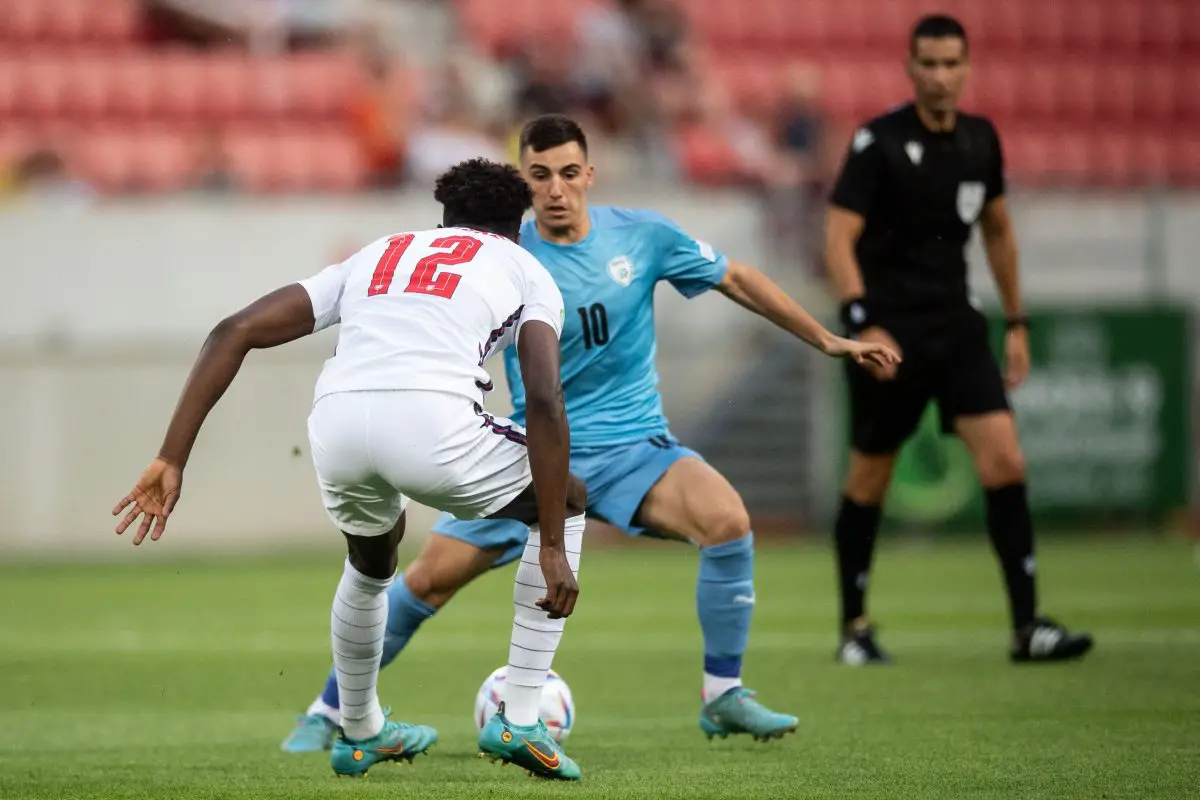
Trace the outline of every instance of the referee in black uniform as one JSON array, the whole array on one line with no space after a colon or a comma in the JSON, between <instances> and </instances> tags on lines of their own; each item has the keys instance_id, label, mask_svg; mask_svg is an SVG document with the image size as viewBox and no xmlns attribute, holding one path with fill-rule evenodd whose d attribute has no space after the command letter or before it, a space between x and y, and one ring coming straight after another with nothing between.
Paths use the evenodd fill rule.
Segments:
<instances>
[{"instance_id":1,"label":"referee in black uniform","mask_svg":"<svg viewBox=\"0 0 1200 800\"><path fill-rule=\"evenodd\" d=\"M843 324L861 340L887 343L903 355L902 364L868 369L848 366L852 448L835 534L842 607L842 639L836 657L849 665L886 661L865 614L865 594L882 505L891 479L897 451L915 429L929 401L937 402L944 432L957 434L968 447L986 493L987 529L1004 574L1012 617L1011 658L1016 661L1048 661L1079 657L1091 649L1091 636L1072 633L1038 613L1035 592L1033 530L1026 492L1023 456L1005 391L1022 383L1029 366L1028 342L1019 289L1016 242L1006 206L1003 159L997 133L989 119L961 112L955 107L969 69L967 36L961 24L949 16L922 17L911 33L908 73L915 90L915 101L870 121L855 133L832 195L826 230L826 259L842 304ZM978 220L1007 321L1005 375L990 351L985 317L970 304L964 251L973 226Z\"/></svg>"}]
</instances>

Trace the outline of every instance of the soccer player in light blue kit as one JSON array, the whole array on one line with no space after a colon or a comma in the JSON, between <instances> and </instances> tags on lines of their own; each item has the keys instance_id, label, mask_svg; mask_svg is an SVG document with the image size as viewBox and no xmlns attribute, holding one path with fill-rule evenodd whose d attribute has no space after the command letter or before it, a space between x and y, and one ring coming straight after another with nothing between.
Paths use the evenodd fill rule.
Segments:
<instances>
[{"instance_id":1,"label":"soccer player in light blue kit","mask_svg":"<svg viewBox=\"0 0 1200 800\"><path fill-rule=\"evenodd\" d=\"M529 122L520 136L521 168L534 193L535 220L522 226L520 244L543 263L561 290L567 311L562 337L562 379L571 431L571 470L588 486L588 513L634 536L644 533L695 544L700 554L696 601L704 645L701 728L708 737L744 733L766 740L796 730L797 717L765 708L740 681L755 599L753 538L749 517L737 492L716 470L670 435L657 386L653 297L657 283L667 281L688 298L715 289L831 356L885 364L899 359L888 347L846 340L827 331L759 270L726 258L655 212L586 205L594 175L583 130L567 116L547 115ZM421 624L478 575L522 557L529 529L503 520L462 521L443 514L420 554L391 589L383 665L395 658ZM337 729L337 684L333 678L281 746L290 753L325 749ZM523 420L524 392L514 352L504 353L516 421Z\"/></svg>"}]
</instances>

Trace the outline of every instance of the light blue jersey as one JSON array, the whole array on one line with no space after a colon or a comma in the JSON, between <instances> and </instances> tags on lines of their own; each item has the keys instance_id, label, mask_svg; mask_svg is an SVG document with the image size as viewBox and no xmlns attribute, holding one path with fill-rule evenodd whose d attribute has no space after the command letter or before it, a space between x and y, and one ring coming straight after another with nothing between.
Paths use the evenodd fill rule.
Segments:
<instances>
[{"instance_id":1,"label":"light blue jersey","mask_svg":"<svg viewBox=\"0 0 1200 800\"><path fill-rule=\"evenodd\" d=\"M694 239L657 212L600 206L590 208L591 231L583 241L566 246L542 240L532 220L522 226L520 245L539 259L550 273L564 298L566 317L561 337L563 385L573 448L612 447L668 433L658 386L653 298L657 282L667 280L684 296L691 298L721 283L729 261L707 244ZM513 419L524 425L525 392L515 351L511 346L503 355L514 407Z\"/></svg>"}]
</instances>

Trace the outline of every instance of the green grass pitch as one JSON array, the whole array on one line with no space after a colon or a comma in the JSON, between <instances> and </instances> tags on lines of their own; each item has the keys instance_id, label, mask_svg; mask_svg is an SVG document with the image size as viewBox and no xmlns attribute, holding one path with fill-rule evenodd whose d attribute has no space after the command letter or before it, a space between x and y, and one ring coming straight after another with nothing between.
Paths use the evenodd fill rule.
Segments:
<instances>
[{"instance_id":1,"label":"green grass pitch","mask_svg":"<svg viewBox=\"0 0 1200 800\"><path fill-rule=\"evenodd\" d=\"M172 562L161 558L117 565L11 565L0 569L0 798L289 798L838 798L1192 798L1200 796L1200 573L1190 544L1157 539L1078 538L1044 541L1039 556L1045 610L1097 634L1098 647L1086 661L1068 666L1012 666L1006 660L1005 604L992 556L982 538L885 546L878 555L873 607L895 666L857 670L835 666L833 568L826 544L759 548L758 604L745 677L767 703L801 716L799 733L769 745L738 738L708 743L697 729L700 639L693 611L695 554L686 548L654 544L584 553L581 604L568 626L556 666L575 692L579 721L567 747L585 770L581 785L550 785L476 759L471 704L480 681L505 660L511 615L511 571L504 570L476 583L422 630L412 646L382 677L381 698L400 718L438 726L442 742L413 765L379 765L362 781L335 780L325 755L285 756L277 744L319 688L328 664L328 609L341 566L338 555Z\"/></svg>"}]
</instances>

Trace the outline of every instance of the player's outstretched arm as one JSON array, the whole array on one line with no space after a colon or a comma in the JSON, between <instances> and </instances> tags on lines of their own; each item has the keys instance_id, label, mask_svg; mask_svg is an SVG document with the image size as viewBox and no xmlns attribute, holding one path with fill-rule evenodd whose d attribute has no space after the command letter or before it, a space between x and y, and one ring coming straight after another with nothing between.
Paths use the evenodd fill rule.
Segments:
<instances>
[{"instance_id":1,"label":"player's outstretched arm","mask_svg":"<svg viewBox=\"0 0 1200 800\"><path fill-rule=\"evenodd\" d=\"M182 473L202 424L237 374L249 350L273 347L311 334L314 329L314 313L308 292L298 284L292 284L267 295L222 321L210 332L186 381L158 455L133 488L113 509L114 516L126 513L115 529L120 534L143 517L132 542L137 546L149 533L152 540L159 539L181 491Z\"/></svg>"},{"instance_id":2,"label":"player's outstretched arm","mask_svg":"<svg viewBox=\"0 0 1200 800\"><path fill-rule=\"evenodd\" d=\"M829 331L789 296L774 281L759 270L746 264L730 260L728 268L717 289L734 301L803 340L827 355L834 357L849 357L861 363L886 364L898 363L899 355L885 344L852 341L835 335Z\"/></svg>"},{"instance_id":3,"label":"player's outstretched arm","mask_svg":"<svg viewBox=\"0 0 1200 800\"><path fill-rule=\"evenodd\" d=\"M530 465L537 502L541 543L540 564L547 587L547 596L537 603L553 618L567 617L572 611L578 594L578 586L567 560L564 538L570 451L570 438L560 377L560 355L558 335L550 325L537 319L522 324L517 345L517 353L526 394L526 424Z\"/></svg>"}]
</instances>

